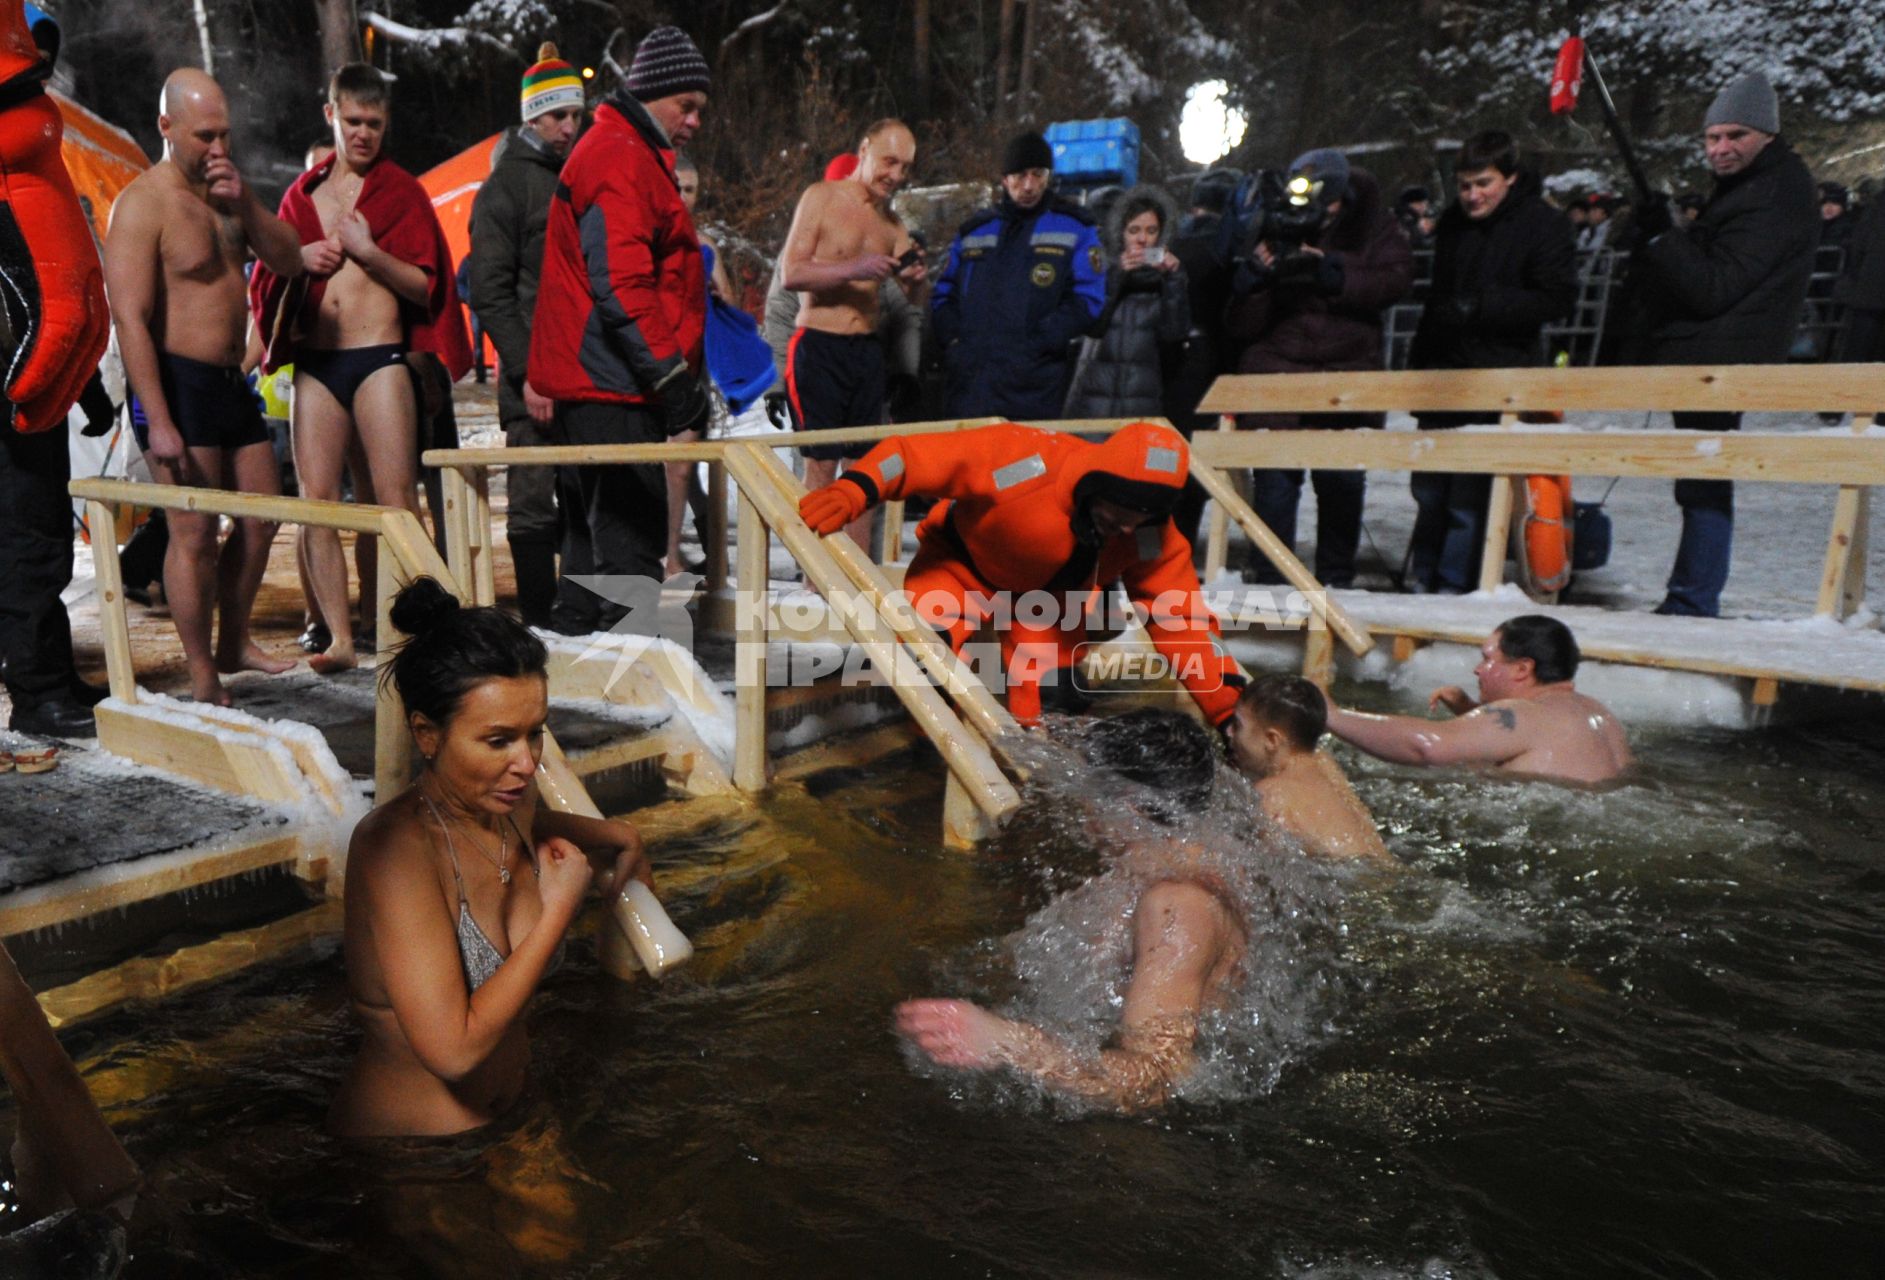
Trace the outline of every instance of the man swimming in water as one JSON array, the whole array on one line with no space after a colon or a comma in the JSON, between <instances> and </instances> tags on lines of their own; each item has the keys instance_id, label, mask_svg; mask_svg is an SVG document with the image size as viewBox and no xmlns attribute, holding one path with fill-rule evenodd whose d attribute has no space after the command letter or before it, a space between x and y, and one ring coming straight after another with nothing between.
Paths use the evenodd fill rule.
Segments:
<instances>
[{"instance_id":1,"label":"man swimming in water","mask_svg":"<svg viewBox=\"0 0 1885 1280\"><path fill-rule=\"evenodd\" d=\"M896 1010L897 1030L942 1066L986 1070L1010 1066L1055 1089L1128 1112L1162 1105L1196 1062L1195 1044L1203 1012L1227 992L1246 950L1247 925L1223 883L1204 865L1200 850L1176 838L1140 842L1125 854L1132 871L1148 883L1132 910L1130 971L1118 1033L1096 1053L1084 1053L1037 1026L997 1015L966 1000L925 999L903 1002ZM1089 760L1153 791L1138 812L1166 825L1180 812L1199 809L1210 794L1218 755L1209 733L1193 718L1163 711L1141 710L1099 721L1088 730L1082 745Z\"/></svg>"},{"instance_id":2,"label":"man swimming in water","mask_svg":"<svg viewBox=\"0 0 1885 1280\"><path fill-rule=\"evenodd\" d=\"M1393 862L1367 809L1354 792L1338 764L1316 745L1327 727L1326 703L1319 688L1299 675L1271 674L1259 677L1242 690L1235 710L1223 728L1233 763L1253 781L1266 815L1314 856L1340 860L1363 858L1388 864Z\"/></svg>"},{"instance_id":3,"label":"man swimming in water","mask_svg":"<svg viewBox=\"0 0 1885 1280\"><path fill-rule=\"evenodd\" d=\"M1502 772L1562 783L1599 784L1616 779L1633 763L1625 732L1615 715L1601 702L1575 690L1573 681L1581 656L1572 632L1560 621L1541 615L1526 615L1507 620L1485 641L1475 673L1481 698L1476 702L1457 686L1440 688L1430 698L1430 708L1443 706L1458 718L1440 722L1410 716L1376 715L1345 710L1328 700L1328 730L1339 738L1385 760L1407 764L1491 766Z\"/></svg>"}]
</instances>

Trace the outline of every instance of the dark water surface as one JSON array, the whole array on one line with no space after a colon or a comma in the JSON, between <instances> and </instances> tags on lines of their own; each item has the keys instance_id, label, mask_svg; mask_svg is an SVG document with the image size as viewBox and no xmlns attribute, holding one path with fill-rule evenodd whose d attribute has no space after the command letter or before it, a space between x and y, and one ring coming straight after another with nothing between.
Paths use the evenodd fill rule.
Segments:
<instances>
[{"instance_id":1,"label":"dark water surface","mask_svg":"<svg viewBox=\"0 0 1885 1280\"><path fill-rule=\"evenodd\" d=\"M1032 820L979 860L938 848L938 767L913 756L783 789L760 812L656 846L671 911L700 947L693 965L660 985L613 983L580 945L533 1012L538 1103L496 1146L408 1152L349 1148L322 1135L322 1116L353 1046L338 953L106 1019L67 1038L151 1184L133 1226L131 1276L1456 1276L1460 1277L1875 1276L1885 1270L1885 729L1874 719L1831 728L1639 733L1648 768L1634 785L1600 796L1345 760L1409 874L1378 880L1321 876L1319 927L1302 935L1291 983L1320 983L1300 1025L1228 1085L1147 1120L1078 1115L1013 1086L916 1069L890 1032L891 1007L913 994L1013 997L1014 954L998 940L1100 863L1050 821Z\"/></svg>"}]
</instances>

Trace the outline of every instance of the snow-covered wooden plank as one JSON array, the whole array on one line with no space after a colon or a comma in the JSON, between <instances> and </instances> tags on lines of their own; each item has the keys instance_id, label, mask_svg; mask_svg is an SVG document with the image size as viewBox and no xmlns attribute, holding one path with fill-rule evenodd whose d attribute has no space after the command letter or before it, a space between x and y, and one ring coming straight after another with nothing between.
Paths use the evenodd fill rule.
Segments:
<instances>
[{"instance_id":1,"label":"snow-covered wooden plank","mask_svg":"<svg viewBox=\"0 0 1885 1280\"><path fill-rule=\"evenodd\" d=\"M1456 411L1770 411L1874 413L1878 405L1878 387L1885 382L1885 364L1830 365L1694 366L1388 371L1221 376L1198 405L1201 413Z\"/></svg>"},{"instance_id":2,"label":"snow-covered wooden plank","mask_svg":"<svg viewBox=\"0 0 1885 1280\"><path fill-rule=\"evenodd\" d=\"M1842 429L1826 432L1571 431L1520 427L1439 431L1303 430L1201 434L1193 441L1195 459L1214 467L1257 467L1475 473L1502 475L1555 474L1710 479L1845 485L1885 485L1885 427L1858 434Z\"/></svg>"}]
</instances>

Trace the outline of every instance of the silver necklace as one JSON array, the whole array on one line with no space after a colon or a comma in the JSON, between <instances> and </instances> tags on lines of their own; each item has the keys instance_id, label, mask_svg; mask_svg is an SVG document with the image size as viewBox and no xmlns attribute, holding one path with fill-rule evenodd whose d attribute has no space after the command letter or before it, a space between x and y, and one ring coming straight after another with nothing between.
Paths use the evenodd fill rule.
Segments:
<instances>
[{"instance_id":1,"label":"silver necklace","mask_svg":"<svg viewBox=\"0 0 1885 1280\"><path fill-rule=\"evenodd\" d=\"M466 830L468 842L483 859L493 864L497 869L501 885L508 886L513 878L508 865L508 834L500 823L500 848L498 857L494 859L481 842L471 838L470 830ZM435 819L446 833L449 844L450 832L446 819L430 796L421 789L421 796L425 800Z\"/></svg>"}]
</instances>

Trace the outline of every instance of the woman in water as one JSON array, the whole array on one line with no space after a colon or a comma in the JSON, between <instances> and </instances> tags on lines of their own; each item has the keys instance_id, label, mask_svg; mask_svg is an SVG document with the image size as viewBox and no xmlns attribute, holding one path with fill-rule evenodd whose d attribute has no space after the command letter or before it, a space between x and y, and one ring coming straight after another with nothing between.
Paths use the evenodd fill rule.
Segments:
<instances>
[{"instance_id":1,"label":"woman in water","mask_svg":"<svg viewBox=\"0 0 1885 1280\"><path fill-rule=\"evenodd\" d=\"M530 1064L523 1015L540 982L561 960L566 932L590 887L614 863L609 892L619 893L630 877L651 878L634 826L552 811L538 804L534 784L547 714L546 650L524 626L495 608L464 608L434 580L421 577L398 594L391 621L407 636L390 668L424 764L418 781L362 819L351 840L345 900L344 950L352 1003L365 1037L330 1113L330 1129L345 1136L446 1135L477 1128L504 1114L524 1093Z\"/></svg>"}]
</instances>

